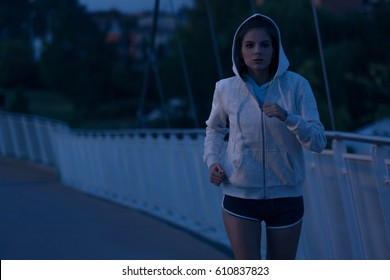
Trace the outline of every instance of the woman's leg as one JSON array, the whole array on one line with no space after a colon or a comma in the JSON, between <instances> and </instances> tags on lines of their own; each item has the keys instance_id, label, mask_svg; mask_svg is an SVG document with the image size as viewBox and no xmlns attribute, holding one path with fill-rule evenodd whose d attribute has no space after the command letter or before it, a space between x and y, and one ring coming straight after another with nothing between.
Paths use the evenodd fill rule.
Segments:
<instances>
[{"instance_id":1,"label":"woman's leg","mask_svg":"<svg viewBox=\"0 0 390 280\"><path fill-rule=\"evenodd\" d=\"M260 246L261 240L261 223L237 217L230 214L224 210L222 210L223 214L223 218L226 230L236 259L261 259L261 250Z\"/></svg>"},{"instance_id":2,"label":"woman's leg","mask_svg":"<svg viewBox=\"0 0 390 280\"><path fill-rule=\"evenodd\" d=\"M279 228L267 228L267 259L274 260L292 260L296 258L296 255L301 231L302 221L294 225L289 227Z\"/></svg>"}]
</instances>

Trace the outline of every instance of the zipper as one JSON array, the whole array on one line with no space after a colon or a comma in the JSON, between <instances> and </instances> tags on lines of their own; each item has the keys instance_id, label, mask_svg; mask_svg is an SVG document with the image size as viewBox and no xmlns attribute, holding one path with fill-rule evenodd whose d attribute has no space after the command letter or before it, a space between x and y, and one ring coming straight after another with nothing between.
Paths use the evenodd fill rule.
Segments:
<instances>
[{"instance_id":1,"label":"zipper","mask_svg":"<svg viewBox=\"0 0 390 280\"><path fill-rule=\"evenodd\" d=\"M265 114L263 113L262 106L259 102L257 98L255 93L250 89L246 83L247 82L243 82L248 90L254 98L258 104L260 110L261 116L261 125L262 155L262 162L263 168L262 166L263 178L263 199L266 199L266 171L265 165L266 161L265 145L266 147L265 138L265 117L264 119ZM271 86L274 80L274 77L269 83L267 90L264 96L263 105L264 105L267 96Z\"/></svg>"}]
</instances>

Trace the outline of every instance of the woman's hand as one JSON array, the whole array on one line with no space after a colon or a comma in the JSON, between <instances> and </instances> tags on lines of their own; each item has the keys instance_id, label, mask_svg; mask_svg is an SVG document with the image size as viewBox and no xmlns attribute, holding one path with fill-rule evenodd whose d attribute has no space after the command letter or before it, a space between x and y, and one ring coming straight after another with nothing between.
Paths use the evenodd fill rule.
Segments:
<instances>
[{"instance_id":1,"label":"woman's hand","mask_svg":"<svg viewBox=\"0 0 390 280\"><path fill-rule=\"evenodd\" d=\"M223 182L225 175L224 171L220 163L215 163L211 165L209 169L210 175L210 182L215 185L218 186Z\"/></svg>"},{"instance_id":2,"label":"woman's hand","mask_svg":"<svg viewBox=\"0 0 390 280\"><path fill-rule=\"evenodd\" d=\"M264 104L263 109L264 114L271 118L271 117L275 117L284 122L287 118L287 111L285 110L276 103L271 103L267 104Z\"/></svg>"}]
</instances>

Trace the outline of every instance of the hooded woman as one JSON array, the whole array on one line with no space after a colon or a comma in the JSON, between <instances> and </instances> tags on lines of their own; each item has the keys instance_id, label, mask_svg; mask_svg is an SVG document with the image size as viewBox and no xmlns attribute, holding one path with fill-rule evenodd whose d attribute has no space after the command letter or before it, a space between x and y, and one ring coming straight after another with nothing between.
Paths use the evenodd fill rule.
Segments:
<instances>
[{"instance_id":1,"label":"hooded woman","mask_svg":"<svg viewBox=\"0 0 390 280\"><path fill-rule=\"evenodd\" d=\"M207 122L204 155L204 160L209 169L211 183L218 186L223 183L223 193L222 212L226 230L236 259L261 259L261 222L266 224L267 250L267 259L295 259L300 235L304 209L302 193L302 186L305 176L303 147L311 151L320 152L325 148L326 140L323 126L320 121L315 99L308 81L298 74L288 70L289 63L282 47L279 29L273 20L261 14L255 14L244 21L238 28L233 39L232 56L234 76L217 82L214 93L211 112ZM222 151L226 134L229 135L226 151Z\"/></svg>"}]
</instances>

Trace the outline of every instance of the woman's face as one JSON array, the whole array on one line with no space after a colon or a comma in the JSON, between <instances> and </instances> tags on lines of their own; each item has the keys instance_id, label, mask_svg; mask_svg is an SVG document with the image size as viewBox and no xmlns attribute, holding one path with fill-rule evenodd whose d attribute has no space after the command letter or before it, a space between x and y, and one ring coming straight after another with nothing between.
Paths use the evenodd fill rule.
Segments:
<instances>
[{"instance_id":1,"label":"woman's face","mask_svg":"<svg viewBox=\"0 0 390 280\"><path fill-rule=\"evenodd\" d=\"M273 51L272 40L264 28L256 28L252 29L249 29L245 35L242 42L242 47L241 51L243 59L245 63L248 68L248 72L253 72L257 73L267 71L271 63L273 56Z\"/></svg>"}]
</instances>

